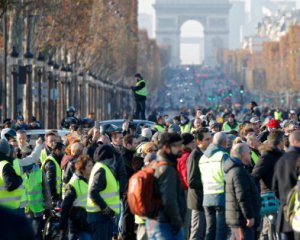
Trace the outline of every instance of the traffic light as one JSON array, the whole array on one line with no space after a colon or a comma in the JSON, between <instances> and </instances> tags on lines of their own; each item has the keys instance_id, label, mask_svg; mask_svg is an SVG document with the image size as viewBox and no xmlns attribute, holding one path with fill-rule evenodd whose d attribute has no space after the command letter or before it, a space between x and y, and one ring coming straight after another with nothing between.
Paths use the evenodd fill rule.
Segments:
<instances>
[{"instance_id":1,"label":"traffic light","mask_svg":"<svg viewBox=\"0 0 300 240\"><path fill-rule=\"evenodd\" d=\"M240 94L243 94L244 92L244 86L242 85L240 85Z\"/></svg>"},{"instance_id":2,"label":"traffic light","mask_svg":"<svg viewBox=\"0 0 300 240\"><path fill-rule=\"evenodd\" d=\"M229 97L232 97L233 96L232 91L233 90L229 90L228 93Z\"/></svg>"}]
</instances>

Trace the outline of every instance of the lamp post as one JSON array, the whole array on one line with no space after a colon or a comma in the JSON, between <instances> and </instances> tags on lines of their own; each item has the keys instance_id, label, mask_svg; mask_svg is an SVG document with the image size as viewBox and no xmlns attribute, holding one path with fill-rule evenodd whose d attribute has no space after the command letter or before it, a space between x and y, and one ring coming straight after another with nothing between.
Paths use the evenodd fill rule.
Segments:
<instances>
[{"instance_id":1,"label":"lamp post","mask_svg":"<svg viewBox=\"0 0 300 240\"><path fill-rule=\"evenodd\" d=\"M43 114L42 113L42 82L44 73L45 61L45 57L43 53L39 51L39 55L38 55L36 67L37 71L37 109L36 113L37 115L37 119L41 121L42 119Z\"/></svg>"},{"instance_id":2,"label":"lamp post","mask_svg":"<svg viewBox=\"0 0 300 240\"><path fill-rule=\"evenodd\" d=\"M18 75L19 71L18 66L19 54L14 46L10 55L11 59L11 65L12 83L13 94L12 101L12 111L13 115L12 118L15 119L17 118L18 110Z\"/></svg>"},{"instance_id":3,"label":"lamp post","mask_svg":"<svg viewBox=\"0 0 300 240\"><path fill-rule=\"evenodd\" d=\"M60 82L61 80L60 89L60 115L62 119L64 116L64 111L66 103L65 88L65 83L67 74L67 70L64 65L63 65L60 71Z\"/></svg>"},{"instance_id":4,"label":"lamp post","mask_svg":"<svg viewBox=\"0 0 300 240\"><path fill-rule=\"evenodd\" d=\"M31 119L32 113L32 73L33 55L28 48L26 52L24 55L25 60L26 76L26 95L25 113L25 117L27 121L30 119Z\"/></svg>"},{"instance_id":5,"label":"lamp post","mask_svg":"<svg viewBox=\"0 0 300 240\"><path fill-rule=\"evenodd\" d=\"M59 78L60 74L59 65L56 63L54 63L53 68L54 69L53 73L53 80L54 98L54 124L55 128L58 128L59 118L59 103L58 105L59 99Z\"/></svg>"},{"instance_id":6,"label":"lamp post","mask_svg":"<svg viewBox=\"0 0 300 240\"><path fill-rule=\"evenodd\" d=\"M82 88L84 76L83 72L80 72L77 77L78 86L77 93L79 97L84 96L82 92ZM81 99L80 99L78 104L78 108L79 112L78 110L80 116L83 116L83 104L84 98L83 98Z\"/></svg>"},{"instance_id":7,"label":"lamp post","mask_svg":"<svg viewBox=\"0 0 300 240\"><path fill-rule=\"evenodd\" d=\"M51 57L50 57L47 64L47 90L46 107L46 113L45 120L46 120L45 124L45 128L47 128L52 127L51 120L53 119L52 115L53 111L51 111L52 107L51 100L51 92L53 77L53 66L54 62L53 62Z\"/></svg>"}]
</instances>

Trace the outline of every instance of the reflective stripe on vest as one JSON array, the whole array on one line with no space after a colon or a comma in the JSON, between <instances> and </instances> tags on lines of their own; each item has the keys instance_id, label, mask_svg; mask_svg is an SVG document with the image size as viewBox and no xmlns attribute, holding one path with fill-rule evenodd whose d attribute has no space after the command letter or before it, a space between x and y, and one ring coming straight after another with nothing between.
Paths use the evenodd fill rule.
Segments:
<instances>
[{"instance_id":1,"label":"reflective stripe on vest","mask_svg":"<svg viewBox=\"0 0 300 240\"><path fill-rule=\"evenodd\" d=\"M144 80L140 80L140 81L136 83L136 86L138 86L142 83L143 83L144 81L145 85L142 89L135 91L136 94L142 96L146 96L148 95L146 82Z\"/></svg>"},{"instance_id":2,"label":"reflective stripe on vest","mask_svg":"<svg viewBox=\"0 0 300 240\"><path fill-rule=\"evenodd\" d=\"M21 185L16 189L12 191L7 191L5 187L3 175L3 168L4 168L6 164L11 164L7 161L4 160L0 162L0 205L3 206L14 209L18 209L20 207L22 191L21 189Z\"/></svg>"},{"instance_id":3,"label":"reflective stripe on vest","mask_svg":"<svg viewBox=\"0 0 300 240\"><path fill-rule=\"evenodd\" d=\"M218 151L210 157L209 158L204 155L200 158L199 165L203 186L203 190L204 194L215 194L224 193L224 176L222 166L222 159L225 153L226 155L228 154L221 151Z\"/></svg>"},{"instance_id":4,"label":"reflective stripe on vest","mask_svg":"<svg viewBox=\"0 0 300 240\"><path fill-rule=\"evenodd\" d=\"M44 169L44 167L47 161L51 161L55 164L56 172L56 190L57 194L60 194L61 192L62 175L62 172L60 167L56 160L51 156L48 156L44 162L43 162L41 167L43 171Z\"/></svg>"},{"instance_id":5,"label":"reflective stripe on vest","mask_svg":"<svg viewBox=\"0 0 300 240\"><path fill-rule=\"evenodd\" d=\"M72 177L69 182L69 183L75 190L76 194L76 198L74 202L73 201L73 206L85 208L86 210L87 203L88 185L85 181L81 179L75 174L74 173Z\"/></svg>"},{"instance_id":6,"label":"reflective stripe on vest","mask_svg":"<svg viewBox=\"0 0 300 240\"><path fill-rule=\"evenodd\" d=\"M43 164L47 158L48 157L46 149L43 149L41 152L40 156L40 160L41 164Z\"/></svg>"},{"instance_id":7,"label":"reflective stripe on vest","mask_svg":"<svg viewBox=\"0 0 300 240\"><path fill-rule=\"evenodd\" d=\"M19 163L20 159L19 160L18 158L13 161L13 167L15 171L17 174L17 175L21 176L23 181L21 185L20 184L21 194L22 192L21 197L20 208L25 208L27 204L27 199L25 187L25 183L26 179L25 180L25 175L22 171L22 168L21 168Z\"/></svg>"},{"instance_id":8,"label":"reflective stripe on vest","mask_svg":"<svg viewBox=\"0 0 300 240\"><path fill-rule=\"evenodd\" d=\"M159 132L165 132L165 128L163 126L156 124L152 127Z\"/></svg>"},{"instance_id":9,"label":"reflective stripe on vest","mask_svg":"<svg viewBox=\"0 0 300 240\"><path fill-rule=\"evenodd\" d=\"M42 170L38 168L34 168L29 174L30 175L26 175L25 187L27 196L28 203L26 209L27 212L30 211L34 213L40 213L44 211L44 201L43 192L42 187L43 189L43 183Z\"/></svg>"},{"instance_id":10,"label":"reflective stripe on vest","mask_svg":"<svg viewBox=\"0 0 300 240\"><path fill-rule=\"evenodd\" d=\"M259 157L252 149L251 152L251 157L254 163L256 164L259 159Z\"/></svg>"},{"instance_id":11,"label":"reflective stripe on vest","mask_svg":"<svg viewBox=\"0 0 300 240\"><path fill-rule=\"evenodd\" d=\"M93 183L95 174L100 168L104 169L106 178L106 188L99 193L100 195L106 203L112 210L118 214L120 211L120 203L119 188L119 184L118 182L111 171L105 164L98 162L93 167L89 181L88 187L90 188ZM87 211L90 212L97 212L101 211L101 210L98 205L94 203L92 199L88 196L87 201Z\"/></svg>"}]
</instances>

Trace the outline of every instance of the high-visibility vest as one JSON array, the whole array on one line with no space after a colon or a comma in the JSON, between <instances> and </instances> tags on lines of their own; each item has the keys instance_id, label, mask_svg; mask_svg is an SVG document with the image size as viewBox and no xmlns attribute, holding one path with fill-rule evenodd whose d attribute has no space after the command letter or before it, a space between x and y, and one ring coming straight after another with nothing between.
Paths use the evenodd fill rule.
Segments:
<instances>
[{"instance_id":1,"label":"high-visibility vest","mask_svg":"<svg viewBox=\"0 0 300 240\"><path fill-rule=\"evenodd\" d=\"M25 174L25 179L26 177L25 184L25 188L27 197L27 201L26 212L38 213L42 213L45 209L44 205L43 186L43 174L42 170L38 167L34 166L32 170L28 173L30 174Z\"/></svg>"},{"instance_id":2,"label":"high-visibility vest","mask_svg":"<svg viewBox=\"0 0 300 240\"><path fill-rule=\"evenodd\" d=\"M180 125L181 134L184 133L190 133L191 129L191 123L190 122L183 125Z\"/></svg>"},{"instance_id":3,"label":"high-visibility vest","mask_svg":"<svg viewBox=\"0 0 300 240\"><path fill-rule=\"evenodd\" d=\"M135 84L137 85L135 86L139 86L141 83L145 83L145 85L142 89L135 91L135 94L142 96L147 96L148 94L146 82L142 79L143 80L141 80Z\"/></svg>"},{"instance_id":4,"label":"high-visibility vest","mask_svg":"<svg viewBox=\"0 0 300 240\"><path fill-rule=\"evenodd\" d=\"M46 149L42 149L40 156L40 162L43 164L46 159L47 159L48 155Z\"/></svg>"},{"instance_id":5,"label":"high-visibility vest","mask_svg":"<svg viewBox=\"0 0 300 240\"><path fill-rule=\"evenodd\" d=\"M259 157L252 149L251 152L251 157L254 163L256 164L259 159Z\"/></svg>"},{"instance_id":6,"label":"high-visibility vest","mask_svg":"<svg viewBox=\"0 0 300 240\"><path fill-rule=\"evenodd\" d=\"M17 209L20 207L22 191L21 189L21 185L16 189L12 191L7 191L5 187L3 175L3 168L7 165L5 164L10 164L8 161L4 160L2 161L0 161L0 205L3 206L13 209Z\"/></svg>"},{"instance_id":7,"label":"high-visibility vest","mask_svg":"<svg viewBox=\"0 0 300 240\"><path fill-rule=\"evenodd\" d=\"M275 110L274 115L275 120L281 121L282 119L282 112L278 112L276 111Z\"/></svg>"},{"instance_id":8,"label":"high-visibility vest","mask_svg":"<svg viewBox=\"0 0 300 240\"><path fill-rule=\"evenodd\" d=\"M87 203L88 185L85 181L81 179L75 174L74 173L68 184L70 184L75 190L76 194L76 198L72 205L75 207L81 207L85 209L86 209Z\"/></svg>"},{"instance_id":9,"label":"high-visibility vest","mask_svg":"<svg viewBox=\"0 0 300 240\"><path fill-rule=\"evenodd\" d=\"M25 180L25 175L22 170L19 163L20 159L19 160L18 158L13 161L13 167L17 175L21 176L23 181L22 184L20 185L21 193L21 197L20 208L25 208L27 204L27 199L25 187L25 183L26 179Z\"/></svg>"},{"instance_id":10,"label":"high-visibility vest","mask_svg":"<svg viewBox=\"0 0 300 240\"><path fill-rule=\"evenodd\" d=\"M162 126L158 124L156 124L152 127L159 132L165 132L165 128Z\"/></svg>"},{"instance_id":11,"label":"high-visibility vest","mask_svg":"<svg viewBox=\"0 0 300 240\"><path fill-rule=\"evenodd\" d=\"M108 206L110 208L116 213L119 214L120 210L120 203L119 188L119 184L118 182L111 171L105 164L98 162L94 165L94 166L92 170L88 185L89 190L90 189L94 181L94 176L96 172L101 169L105 170L106 182L106 188L103 190L99 192L100 196L101 196ZM89 195L88 194L87 203L87 211L90 212L100 212L101 210L99 206L91 199Z\"/></svg>"},{"instance_id":12,"label":"high-visibility vest","mask_svg":"<svg viewBox=\"0 0 300 240\"><path fill-rule=\"evenodd\" d=\"M222 167L222 160L224 155L228 155L227 153L220 151L218 151L210 157L208 157L204 155L200 158L199 165L203 186L203 190L204 194L217 194L224 193L224 175Z\"/></svg>"},{"instance_id":13,"label":"high-visibility vest","mask_svg":"<svg viewBox=\"0 0 300 240\"><path fill-rule=\"evenodd\" d=\"M225 131L229 131L233 130L238 131L238 129L239 125L236 123L235 122L234 127L231 127L228 122L225 122L223 125L223 130Z\"/></svg>"},{"instance_id":14,"label":"high-visibility vest","mask_svg":"<svg viewBox=\"0 0 300 240\"><path fill-rule=\"evenodd\" d=\"M62 172L60 166L57 162L52 156L48 156L44 162L43 162L41 167L43 171L45 165L48 161L52 161L55 165L56 171L56 190L57 194L60 194L61 192L62 176Z\"/></svg>"}]
</instances>

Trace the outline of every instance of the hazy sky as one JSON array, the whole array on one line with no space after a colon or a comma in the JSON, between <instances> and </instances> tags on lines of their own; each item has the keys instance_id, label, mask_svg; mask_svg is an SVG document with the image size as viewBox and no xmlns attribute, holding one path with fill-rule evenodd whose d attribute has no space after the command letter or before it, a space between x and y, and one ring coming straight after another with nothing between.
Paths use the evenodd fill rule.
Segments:
<instances>
[{"instance_id":1,"label":"hazy sky","mask_svg":"<svg viewBox=\"0 0 300 240\"><path fill-rule=\"evenodd\" d=\"M147 13L154 14L154 8L151 6L154 4L155 0L139 0L139 12L145 12Z\"/></svg>"},{"instance_id":2,"label":"hazy sky","mask_svg":"<svg viewBox=\"0 0 300 240\"><path fill-rule=\"evenodd\" d=\"M193 44L182 44L181 47L181 58L183 63L192 63L199 64L200 62L199 63L200 58L203 58L203 53L200 53L202 49L203 52L203 46L201 46ZM155 0L139 0L139 13L147 13L152 15L155 17L155 12L153 6L152 6L155 2ZM182 28L182 35L185 36L196 36L203 35L203 32L199 31L198 33L193 30L202 27L196 22L190 22L187 26ZM153 24L154 29L155 27L155 18L152 19L154 20Z\"/></svg>"}]
</instances>

